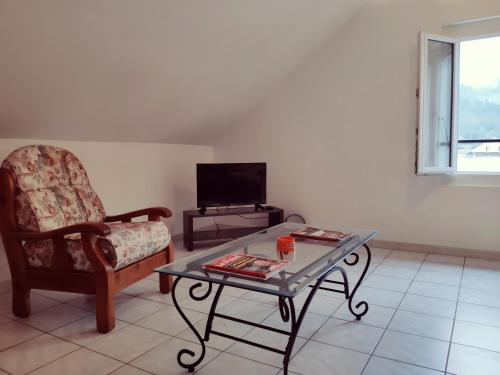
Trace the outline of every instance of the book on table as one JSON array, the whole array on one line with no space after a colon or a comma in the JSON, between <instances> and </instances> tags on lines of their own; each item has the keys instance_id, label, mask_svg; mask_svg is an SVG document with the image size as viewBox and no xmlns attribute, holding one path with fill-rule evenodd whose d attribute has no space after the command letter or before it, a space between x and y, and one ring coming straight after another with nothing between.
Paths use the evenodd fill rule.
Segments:
<instances>
[{"instance_id":1,"label":"book on table","mask_svg":"<svg viewBox=\"0 0 500 375\"><path fill-rule=\"evenodd\" d=\"M325 230L317 228L309 227L305 228L295 232L290 233L290 236L298 238L302 238L307 239L324 241L337 242L344 242L352 237L353 233L330 230Z\"/></svg>"},{"instance_id":2,"label":"book on table","mask_svg":"<svg viewBox=\"0 0 500 375\"><path fill-rule=\"evenodd\" d=\"M287 260L280 260L243 254L231 254L216 259L203 265L203 268L210 270L237 275L261 279L267 279L285 267L290 262Z\"/></svg>"}]
</instances>

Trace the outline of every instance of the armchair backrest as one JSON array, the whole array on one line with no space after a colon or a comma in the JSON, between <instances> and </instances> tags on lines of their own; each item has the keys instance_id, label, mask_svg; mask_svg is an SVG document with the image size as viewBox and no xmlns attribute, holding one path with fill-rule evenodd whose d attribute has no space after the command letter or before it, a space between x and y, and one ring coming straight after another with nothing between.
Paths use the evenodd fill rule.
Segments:
<instances>
[{"instance_id":1,"label":"armchair backrest","mask_svg":"<svg viewBox=\"0 0 500 375\"><path fill-rule=\"evenodd\" d=\"M19 148L6 157L2 164L2 168L6 169L14 179L15 193L15 213L18 229L28 231L46 231L84 222L103 222L105 215L104 208L100 199L91 186L86 172L83 166L76 156L70 152L58 147L42 145L31 145Z\"/></svg>"}]
</instances>

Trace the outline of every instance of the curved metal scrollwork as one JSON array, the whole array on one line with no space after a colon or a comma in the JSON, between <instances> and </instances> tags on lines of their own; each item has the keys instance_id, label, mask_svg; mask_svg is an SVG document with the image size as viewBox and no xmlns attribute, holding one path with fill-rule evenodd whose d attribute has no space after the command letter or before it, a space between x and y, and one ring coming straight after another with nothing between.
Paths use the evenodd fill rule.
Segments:
<instances>
[{"instance_id":1,"label":"curved metal scrollwork","mask_svg":"<svg viewBox=\"0 0 500 375\"><path fill-rule=\"evenodd\" d=\"M347 265L352 266L356 265L359 261L360 258L358 254L357 253L353 253L348 256L353 256L355 260L349 261L348 258L344 259L344 261Z\"/></svg>"},{"instance_id":2,"label":"curved metal scrollwork","mask_svg":"<svg viewBox=\"0 0 500 375\"><path fill-rule=\"evenodd\" d=\"M289 322L290 318L290 309L284 297L279 297L279 311L283 322Z\"/></svg>"},{"instance_id":3,"label":"curved metal scrollwork","mask_svg":"<svg viewBox=\"0 0 500 375\"><path fill-rule=\"evenodd\" d=\"M361 276L355 286L349 297L348 307L350 311L356 318L358 320L368 312L369 308L368 303L365 301L358 302L353 308L353 299L367 272L370 264L371 258L371 253L369 248L365 243L363 246L367 252L367 260ZM360 261L360 257L357 253L353 253L354 259L351 261L344 259L345 263L350 266L354 266ZM359 311L357 313L355 309Z\"/></svg>"},{"instance_id":4,"label":"curved metal scrollwork","mask_svg":"<svg viewBox=\"0 0 500 375\"><path fill-rule=\"evenodd\" d=\"M172 298L175 306L177 310L183 319L195 335L200 342L202 351L198 359L192 362L186 362L183 360L183 356L190 356L193 360L196 356L196 353L188 349L184 349L180 350L177 356L177 361L180 366L184 368L188 369L189 372L194 372L195 368L202 362L205 356L206 350L205 346L204 341L194 326L189 320L180 307L177 301L175 292L178 283L183 277L177 277L173 285L172 292ZM198 296L195 293L195 291L203 286L201 282L199 282L191 286L189 290L189 294L191 298L197 301L201 301L207 298L211 294L212 288L212 284L208 282L208 289Z\"/></svg>"},{"instance_id":5,"label":"curved metal scrollwork","mask_svg":"<svg viewBox=\"0 0 500 375\"><path fill-rule=\"evenodd\" d=\"M208 289L201 294L203 295L197 296L195 294L196 289L204 287L202 286L204 285L200 282L197 283L192 285L189 290L189 294L192 299L196 301L200 301L204 300L211 294L212 290L212 283L208 283Z\"/></svg>"}]
</instances>

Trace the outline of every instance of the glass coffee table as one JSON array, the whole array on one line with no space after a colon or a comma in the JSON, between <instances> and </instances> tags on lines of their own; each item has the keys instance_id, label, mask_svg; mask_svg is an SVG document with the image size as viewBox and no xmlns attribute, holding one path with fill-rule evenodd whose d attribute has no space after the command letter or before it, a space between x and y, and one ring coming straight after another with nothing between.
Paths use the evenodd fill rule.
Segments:
<instances>
[{"instance_id":1,"label":"glass coffee table","mask_svg":"<svg viewBox=\"0 0 500 375\"><path fill-rule=\"evenodd\" d=\"M339 228L332 229L353 233L352 237L338 246L334 243L324 241L296 240L295 259L283 270L266 280L262 280L214 272L202 268L204 264L227 254L246 254L278 259L276 248L276 239L308 226L304 224L284 223L224 244L196 255L181 260L156 270L158 272L177 276L172 287L172 299L177 310L201 344L201 353L197 359L193 351L184 348L177 354L177 363L192 373L203 360L206 352L205 342L209 341L211 335L217 335L284 355L283 373L288 374L288 365L297 334L309 306L316 293L320 289L343 294L348 301L348 309L358 320L368 312L368 305L364 300L353 305L353 299L370 266L371 254L367 242L377 235L376 231ZM233 287L276 296L281 317L285 323L290 323L290 331L260 324L217 312L218 301L225 286ZM275 348L217 331L212 328L214 319L224 319L289 336L286 348ZM189 320L177 301L176 288L182 278L199 280L189 288L189 297L200 302L208 298L217 285L208 316L203 337ZM366 251L365 263L360 277L356 282L351 290L345 267L354 267L362 259L358 253L361 248ZM309 287L310 291L300 311L295 310L294 297ZM334 272L340 272L342 281L335 281L327 278Z\"/></svg>"}]
</instances>

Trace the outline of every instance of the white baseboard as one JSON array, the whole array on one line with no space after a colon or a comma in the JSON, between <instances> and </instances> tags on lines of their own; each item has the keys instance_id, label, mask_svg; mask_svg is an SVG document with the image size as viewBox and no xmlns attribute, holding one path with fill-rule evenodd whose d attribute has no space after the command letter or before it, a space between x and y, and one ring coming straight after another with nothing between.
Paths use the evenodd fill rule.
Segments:
<instances>
[{"instance_id":1,"label":"white baseboard","mask_svg":"<svg viewBox=\"0 0 500 375\"><path fill-rule=\"evenodd\" d=\"M480 258L496 260L500 260L500 247L498 251L465 248L461 248L442 246L436 246L401 242L375 239L370 241L369 240L369 245L375 247L389 249L394 249L406 251L418 252L447 255Z\"/></svg>"}]
</instances>

